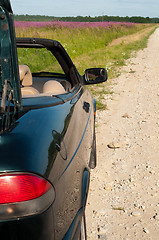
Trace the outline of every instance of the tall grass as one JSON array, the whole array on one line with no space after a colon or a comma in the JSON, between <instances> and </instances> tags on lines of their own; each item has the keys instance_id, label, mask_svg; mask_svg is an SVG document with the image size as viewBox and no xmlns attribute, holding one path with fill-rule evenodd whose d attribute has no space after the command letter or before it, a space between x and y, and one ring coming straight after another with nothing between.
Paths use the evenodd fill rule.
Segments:
<instances>
[{"instance_id":1,"label":"tall grass","mask_svg":"<svg viewBox=\"0 0 159 240\"><path fill-rule=\"evenodd\" d=\"M132 34L142 29L144 27L139 24L132 24L114 23L102 25L95 23L94 25L90 25L86 22L84 26L80 24L77 27L74 22L74 25L70 27L69 26L68 22L67 25L68 26L56 24L43 26L43 25L39 26L37 25L36 27L30 23L30 25L18 24L16 22L16 33L17 37L36 37L47 38L57 40L61 42L72 59L76 61L77 68L79 68L79 71L82 72L85 70L85 58L87 63L87 56L89 57L95 51L98 56L97 50L105 49L112 40L122 36ZM104 61L101 65L105 67ZM91 67L91 61L88 66ZM99 60L100 58L101 52L99 55ZM78 60L79 57L79 62Z\"/></svg>"}]
</instances>

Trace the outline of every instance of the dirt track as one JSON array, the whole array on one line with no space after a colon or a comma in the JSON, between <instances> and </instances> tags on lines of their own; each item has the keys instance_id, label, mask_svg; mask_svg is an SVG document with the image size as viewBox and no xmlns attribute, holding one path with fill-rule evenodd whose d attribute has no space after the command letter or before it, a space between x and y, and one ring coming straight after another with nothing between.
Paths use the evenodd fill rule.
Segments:
<instances>
[{"instance_id":1,"label":"dirt track","mask_svg":"<svg viewBox=\"0 0 159 240\"><path fill-rule=\"evenodd\" d=\"M87 218L87 229L88 239L93 240L101 239L106 240L145 240L150 239L155 240L159 240L159 29L157 29L154 34L150 37L148 47L137 54L137 57L129 60L120 77L115 80L113 100L108 100L108 110L97 113L97 118L98 126L96 130L97 134L98 164L97 168L91 172L91 181L86 212ZM107 148L109 143L113 143L114 148Z\"/></svg>"}]
</instances>

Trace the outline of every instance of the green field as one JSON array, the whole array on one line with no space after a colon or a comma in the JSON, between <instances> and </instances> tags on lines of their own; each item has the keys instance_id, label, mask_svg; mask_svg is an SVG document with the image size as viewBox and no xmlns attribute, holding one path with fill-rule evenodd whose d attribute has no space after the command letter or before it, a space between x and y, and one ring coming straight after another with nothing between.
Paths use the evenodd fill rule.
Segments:
<instances>
[{"instance_id":1,"label":"green field","mask_svg":"<svg viewBox=\"0 0 159 240\"><path fill-rule=\"evenodd\" d=\"M108 75L109 79L116 77L120 74L119 67L125 64L126 59L130 58L131 54L145 47L146 47L147 41L150 35L151 35L158 25L152 24L126 24L128 25L114 23L111 27L87 27L89 26L82 27L78 26L78 27L61 26L59 25L36 27L31 26L26 28L20 26L16 27L16 33L17 37L39 37L52 39L60 41L65 48L75 64L77 68L83 76L85 69L92 67L105 67L108 71ZM109 88L110 81L99 86L94 86L90 88L93 93L97 98L100 103L98 107L102 109L102 108L106 107L102 105L103 95L113 92ZM40 63L40 59L35 59L35 61L39 61L39 65L43 64L43 70L48 70L52 67L48 64L52 61L47 58L47 61ZM27 56L28 60L33 57L19 51L19 56L24 63L24 56ZM114 42L115 38L117 40ZM22 56L21 58L20 53Z\"/></svg>"}]
</instances>

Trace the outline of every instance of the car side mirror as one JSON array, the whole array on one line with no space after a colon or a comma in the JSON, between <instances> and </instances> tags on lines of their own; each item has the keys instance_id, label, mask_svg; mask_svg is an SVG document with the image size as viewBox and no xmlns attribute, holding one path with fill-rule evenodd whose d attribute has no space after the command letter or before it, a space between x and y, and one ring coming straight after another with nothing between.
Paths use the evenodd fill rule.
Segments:
<instances>
[{"instance_id":1,"label":"car side mirror","mask_svg":"<svg viewBox=\"0 0 159 240\"><path fill-rule=\"evenodd\" d=\"M84 79L87 85L90 84L96 84L101 83L106 81L108 77L107 72L105 68L91 68L86 70L85 69Z\"/></svg>"}]
</instances>

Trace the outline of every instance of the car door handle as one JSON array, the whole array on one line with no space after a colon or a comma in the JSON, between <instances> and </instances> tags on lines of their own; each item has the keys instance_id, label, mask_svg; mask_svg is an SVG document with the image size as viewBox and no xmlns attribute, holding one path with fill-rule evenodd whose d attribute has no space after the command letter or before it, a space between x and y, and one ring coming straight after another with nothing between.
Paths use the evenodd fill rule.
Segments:
<instances>
[{"instance_id":1,"label":"car door handle","mask_svg":"<svg viewBox=\"0 0 159 240\"><path fill-rule=\"evenodd\" d=\"M55 130L53 130L52 133L54 145L56 149L59 153L61 156L63 160L67 160L67 152L65 144L61 134L59 133Z\"/></svg>"},{"instance_id":2,"label":"car door handle","mask_svg":"<svg viewBox=\"0 0 159 240\"><path fill-rule=\"evenodd\" d=\"M84 101L83 105L83 109L88 113L90 109L90 104L89 103Z\"/></svg>"}]
</instances>

